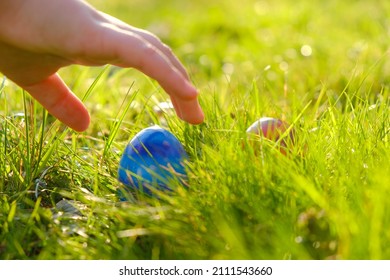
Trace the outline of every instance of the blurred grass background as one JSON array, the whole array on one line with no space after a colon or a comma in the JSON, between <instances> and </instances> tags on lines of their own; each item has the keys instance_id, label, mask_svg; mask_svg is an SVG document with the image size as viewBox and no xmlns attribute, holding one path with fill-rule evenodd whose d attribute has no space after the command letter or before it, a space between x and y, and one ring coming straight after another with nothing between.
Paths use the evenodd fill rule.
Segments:
<instances>
[{"instance_id":1,"label":"blurred grass background","mask_svg":"<svg viewBox=\"0 0 390 280\"><path fill-rule=\"evenodd\" d=\"M192 80L200 90L206 121L200 126L188 126L169 113L160 116L153 108L168 98L155 82L134 70L111 67L90 68L75 66L60 70L60 74L78 96L83 97L92 117L91 128L79 135L64 127L45 113L42 108L8 80L0 89L0 127L1 131L0 168L0 255L2 259L388 259L390 255L389 189L390 185L389 118L389 84L390 3L386 1L351 0L339 1L256 1L252 0L230 1L158 1L154 0L114 1L90 0L96 7L130 24L153 32L169 45L188 69ZM158 200L137 195L128 203L119 203L116 194L120 185L116 179L117 164L125 145L139 130L154 123L165 126L181 140L191 158L189 166L189 190L178 187L176 194ZM298 134L289 157L280 156L270 143L258 143L263 147L260 155L245 145L245 129L260 116L278 117L290 123ZM79 210L70 213L57 204L64 198ZM37 183L39 187L39 198L34 197Z\"/></svg>"}]
</instances>

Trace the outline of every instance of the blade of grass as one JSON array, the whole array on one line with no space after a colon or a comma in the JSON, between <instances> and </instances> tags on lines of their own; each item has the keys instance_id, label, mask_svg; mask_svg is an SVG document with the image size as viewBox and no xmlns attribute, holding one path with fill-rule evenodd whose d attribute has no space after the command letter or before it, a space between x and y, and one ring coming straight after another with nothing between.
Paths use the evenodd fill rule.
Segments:
<instances>
[{"instance_id":1,"label":"blade of grass","mask_svg":"<svg viewBox=\"0 0 390 280\"><path fill-rule=\"evenodd\" d=\"M30 130L31 128L30 123L30 119L28 116L29 114L27 106L27 96L25 91L24 90L22 91L23 95L23 106L24 110L25 130L25 139L24 144L26 151L26 157L23 158L23 163L24 161L23 167L25 174L24 176L25 178L24 182L30 182L32 178L31 157L32 153L31 149L30 136Z\"/></svg>"},{"instance_id":2,"label":"blade of grass","mask_svg":"<svg viewBox=\"0 0 390 280\"><path fill-rule=\"evenodd\" d=\"M132 89L134 85L134 83L132 83L129 88L123 101L118 110L118 113L114 121L110 130L110 133L107 140L106 140L104 149L103 156L107 156L108 152L111 147L125 117L133 102L138 94L138 91L130 95ZM127 101L129 94L131 99Z\"/></svg>"},{"instance_id":3,"label":"blade of grass","mask_svg":"<svg viewBox=\"0 0 390 280\"><path fill-rule=\"evenodd\" d=\"M87 100L89 96L90 96L97 85L98 83L106 72L110 67L111 66L105 66L101 72L99 74L94 80L93 82L85 93L83 97L81 99L83 102Z\"/></svg>"}]
</instances>

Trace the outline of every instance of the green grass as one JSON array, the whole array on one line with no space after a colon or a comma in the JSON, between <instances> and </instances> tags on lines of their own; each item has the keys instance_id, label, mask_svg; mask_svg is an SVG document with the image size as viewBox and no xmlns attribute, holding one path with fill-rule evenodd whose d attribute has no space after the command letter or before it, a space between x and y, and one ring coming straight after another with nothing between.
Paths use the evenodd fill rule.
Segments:
<instances>
[{"instance_id":1,"label":"green grass","mask_svg":"<svg viewBox=\"0 0 390 280\"><path fill-rule=\"evenodd\" d=\"M85 133L78 134L66 128L43 111L39 105L8 80L0 88L0 259L390 259L390 111L389 106L390 78L390 60L388 51L390 42L390 1L319 1L155 1L93 1L96 6L136 26L153 31L170 45L189 70L193 81L201 91L201 103L206 114L206 122L198 126L187 125L170 113L159 118L152 107L168 98L155 82L131 69L71 67L61 70L61 75L79 97L84 98L92 116L92 124ZM121 185L116 178L119 159L126 144L139 130L156 123L166 127L180 139L191 158L188 165L189 189L178 186L173 195L155 199L136 194L126 203L120 203L116 192ZM282 156L273 143L260 140L253 149L247 142L245 131L250 124L264 115L286 120L296 132L295 142L287 156ZM52 210L61 199L77 201L81 216ZM304 54L303 45L313 52ZM39 197L34 196L37 183Z\"/></svg>"}]
</instances>

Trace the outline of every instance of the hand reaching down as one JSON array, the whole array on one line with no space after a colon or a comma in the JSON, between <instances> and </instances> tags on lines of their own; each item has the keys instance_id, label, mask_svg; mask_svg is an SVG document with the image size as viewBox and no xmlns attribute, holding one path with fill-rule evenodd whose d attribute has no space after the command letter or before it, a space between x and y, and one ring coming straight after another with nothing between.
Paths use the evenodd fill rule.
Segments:
<instances>
[{"instance_id":1,"label":"hand reaching down","mask_svg":"<svg viewBox=\"0 0 390 280\"><path fill-rule=\"evenodd\" d=\"M0 0L0 71L10 79L28 92L54 116L67 125L77 131L83 131L89 126L90 118L87 110L80 100L74 95L57 74L58 69L73 64L78 64L88 66L96 66L108 64L123 67L132 67L155 79L170 96L178 117L192 124L198 124L203 121L204 115L198 101L198 93L196 89L191 83L184 67L168 47L164 44L154 35L148 32L129 25L113 17L98 11L82 0Z\"/></svg>"}]
</instances>

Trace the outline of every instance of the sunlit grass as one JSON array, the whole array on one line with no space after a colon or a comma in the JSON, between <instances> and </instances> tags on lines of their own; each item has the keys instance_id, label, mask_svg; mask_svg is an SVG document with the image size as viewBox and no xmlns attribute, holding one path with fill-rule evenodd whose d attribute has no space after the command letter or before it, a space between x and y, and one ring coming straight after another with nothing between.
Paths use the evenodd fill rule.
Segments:
<instances>
[{"instance_id":1,"label":"sunlit grass","mask_svg":"<svg viewBox=\"0 0 390 280\"><path fill-rule=\"evenodd\" d=\"M133 70L112 67L90 68L75 66L61 70L61 75L91 111L92 123L85 133L75 133L56 121L25 93L9 81L0 82L0 255L2 259L386 259L390 257L389 204L390 178L389 41L389 1L249 1L231 2L223 1L171 2L152 1L96 1L90 2L130 23L155 32L171 46L188 68L192 79L201 91L200 100L206 114L206 122L198 127L185 124L170 112L160 115L153 107L169 98L154 82ZM188 165L189 189L179 186L173 194L152 198L136 193L125 203L120 202L117 193L121 186L117 179L118 161L127 143L138 131L152 124L158 124L170 130L183 144L190 157ZM262 116L281 118L290 124L296 135L285 157L271 141L249 142L246 138L245 128ZM64 199L71 201L78 210L69 211L71 204L59 207L57 203Z\"/></svg>"}]
</instances>

